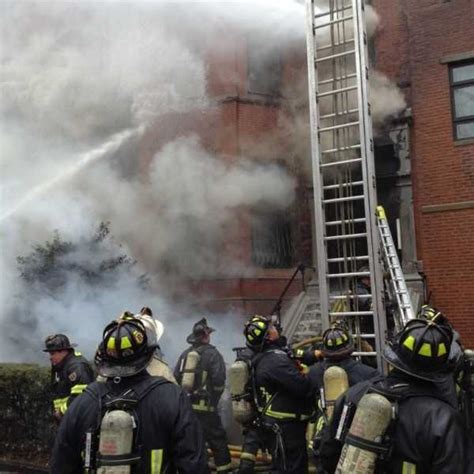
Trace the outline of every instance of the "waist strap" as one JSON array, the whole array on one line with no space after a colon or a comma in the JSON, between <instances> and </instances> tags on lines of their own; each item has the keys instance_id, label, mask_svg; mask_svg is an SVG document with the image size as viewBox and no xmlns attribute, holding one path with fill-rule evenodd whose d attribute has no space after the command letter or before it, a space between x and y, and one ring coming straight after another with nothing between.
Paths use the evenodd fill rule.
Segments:
<instances>
[{"instance_id":1,"label":"waist strap","mask_svg":"<svg viewBox=\"0 0 474 474\"><path fill-rule=\"evenodd\" d=\"M389 451L389 447L382 444L359 437L349 433L346 437L345 443L367 451L369 451L378 455L386 455Z\"/></svg>"}]
</instances>

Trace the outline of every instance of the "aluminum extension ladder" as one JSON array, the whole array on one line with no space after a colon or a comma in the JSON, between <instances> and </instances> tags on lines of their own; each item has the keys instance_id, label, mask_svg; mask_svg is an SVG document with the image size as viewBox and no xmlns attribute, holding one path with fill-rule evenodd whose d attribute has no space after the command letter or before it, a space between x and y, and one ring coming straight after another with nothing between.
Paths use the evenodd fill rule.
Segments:
<instances>
[{"instance_id":1,"label":"aluminum extension ladder","mask_svg":"<svg viewBox=\"0 0 474 474\"><path fill-rule=\"evenodd\" d=\"M382 245L383 255L385 266L391 277L387 279L389 286L389 291L397 301L397 314L394 318L395 325L398 331L411 319L416 317L405 281L403 273L394 242L390 230L383 206L377 206L377 224Z\"/></svg>"},{"instance_id":2,"label":"aluminum extension ladder","mask_svg":"<svg viewBox=\"0 0 474 474\"><path fill-rule=\"evenodd\" d=\"M383 283L380 244L376 221L376 196L372 128L368 91L367 38L365 30L364 5L363 0L330 0L321 12L312 0L307 0L307 47L313 176L315 211L317 263L323 330L336 319L344 319L356 336L358 346L356 354L375 355L380 371L383 367L381 354L386 335L387 324L383 299ZM362 277L370 277L370 291L363 294L358 289ZM365 342L369 342L376 351L360 352Z\"/></svg>"}]
</instances>

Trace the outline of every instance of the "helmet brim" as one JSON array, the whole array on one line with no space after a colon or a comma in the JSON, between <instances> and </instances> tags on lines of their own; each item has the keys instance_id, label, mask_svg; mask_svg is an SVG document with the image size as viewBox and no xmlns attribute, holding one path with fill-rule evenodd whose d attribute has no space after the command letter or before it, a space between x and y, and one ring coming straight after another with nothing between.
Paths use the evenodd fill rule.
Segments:
<instances>
[{"instance_id":1,"label":"helmet brim","mask_svg":"<svg viewBox=\"0 0 474 474\"><path fill-rule=\"evenodd\" d=\"M404 362L394 350L390 344L387 344L383 352L383 358L390 364L399 370L413 377L430 382L439 382L445 379L449 375L442 372L429 372L414 368Z\"/></svg>"},{"instance_id":2,"label":"helmet brim","mask_svg":"<svg viewBox=\"0 0 474 474\"><path fill-rule=\"evenodd\" d=\"M154 321L156 328L156 336L158 342L162 336L164 332L164 326L162 322L156 319L154 319Z\"/></svg>"},{"instance_id":3,"label":"helmet brim","mask_svg":"<svg viewBox=\"0 0 474 474\"><path fill-rule=\"evenodd\" d=\"M204 332L201 334L197 334L191 333L186 339L187 343L192 344L194 344L200 340L204 335L209 334L215 331L215 329L210 327L208 327L205 332Z\"/></svg>"},{"instance_id":4,"label":"helmet brim","mask_svg":"<svg viewBox=\"0 0 474 474\"><path fill-rule=\"evenodd\" d=\"M146 368L150 362L153 355L153 351L148 352L150 353L145 354L133 361L131 361L125 364L116 363L108 361L100 360L97 366L97 370L98 374L102 376L107 378L120 377L129 377L134 375L140 372Z\"/></svg>"},{"instance_id":5,"label":"helmet brim","mask_svg":"<svg viewBox=\"0 0 474 474\"><path fill-rule=\"evenodd\" d=\"M337 360L345 358L350 356L354 351L354 343L351 337L349 344L339 349L332 350L327 348L323 346L321 350L323 357L330 359Z\"/></svg>"}]
</instances>

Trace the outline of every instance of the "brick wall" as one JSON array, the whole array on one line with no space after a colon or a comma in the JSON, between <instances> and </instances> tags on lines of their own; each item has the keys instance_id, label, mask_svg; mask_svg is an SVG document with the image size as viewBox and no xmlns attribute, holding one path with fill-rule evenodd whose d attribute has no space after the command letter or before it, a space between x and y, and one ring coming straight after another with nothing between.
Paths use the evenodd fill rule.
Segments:
<instances>
[{"instance_id":1,"label":"brick wall","mask_svg":"<svg viewBox=\"0 0 474 474\"><path fill-rule=\"evenodd\" d=\"M274 98L247 92L247 56L245 36L233 30L209 32L204 46L207 69L207 91L211 105L194 111L161 117L155 126L149 129L141 144L140 159L142 173L146 176L149 164L154 154L165 144L182 136L197 134L206 149L230 163L242 159L255 160L264 163L280 163L300 179L297 191L298 205L293 208L295 254L296 261L305 260L308 264L311 257L311 230L308 203L311 197L308 193L298 170L292 161L295 143L301 147L301 140L296 140L291 129L294 120L289 115L291 98ZM176 299L194 300L197 305L217 313L233 312L245 316L257 313L269 313L295 269L266 269L255 267L252 263L250 213L246 208L236 212L235 220L225 229L226 240L219 252L242 265L242 277L220 278L196 282L182 281L178 286L174 278L169 290ZM290 62L283 64L282 77L282 87L287 95L294 89L295 79L305 59L304 54L298 62L293 55ZM301 284L294 283L288 294L288 298L301 291Z\"/></svg>"},{"instance_id":2,"label":"brick wall","mask_svg":"<svg viewBox=\"0 0 474 474\"><path fill-rule=\"evenodd\" d=\"M474 5L468 0L419 0L415 2L376 0L374 6L382 16L381 29L376 40L376 55L377 67L405 87L407 98L413 112L412 143L411 151L417 247L418 259L422 261L433 303L446 313L460 333L465 345L474 347L474 225L474 143L453 141L448 66L439 62L443 57L474 51Z\"/></svg>"}]
</instances>

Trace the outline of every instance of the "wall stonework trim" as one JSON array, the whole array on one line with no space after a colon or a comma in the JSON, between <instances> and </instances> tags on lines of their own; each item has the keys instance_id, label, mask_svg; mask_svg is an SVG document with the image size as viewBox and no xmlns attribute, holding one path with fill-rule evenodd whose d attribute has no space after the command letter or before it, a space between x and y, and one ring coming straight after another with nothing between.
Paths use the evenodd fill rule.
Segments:
<instances>
[{"instance_id":1,"label":"wall stonework trim","mask_svg":"<svg viewBox=\"0 0 474 474\"><path fill-rule=\"evenodd\" d=\"M469 52L454 54L445 56L441 58L439 62L442 64L446 64L465 60L474 59L474 51L469 51Z\"/></svg>"},{"instance_id":2,"label":"wall stonework trim","mask_svg":"<svg viewBox=\"0 0 474 474\"><path fill-rule=\"evenodd\" d=\"M465 202L452 203L436 205L430 205L421 207L421 212L424 213L446 212L449 211L462 210L474 208L474 201L463 201Z\"/></svg>"}]
</instances>

